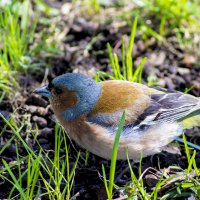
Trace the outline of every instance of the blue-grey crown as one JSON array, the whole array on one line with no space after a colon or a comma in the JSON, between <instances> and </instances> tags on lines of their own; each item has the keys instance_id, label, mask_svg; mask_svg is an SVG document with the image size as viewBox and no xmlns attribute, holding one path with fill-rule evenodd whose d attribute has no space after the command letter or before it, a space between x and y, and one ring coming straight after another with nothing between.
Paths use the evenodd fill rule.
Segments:
<instances>
[{"instance_id":1,"label":"blue-grey crown","mask_svg":"<svg viewBox=\"0 0 200 200\"><path fill-rule=\"evenodd\" d=\"M73 91L76 93L78 100L77 104L74 106L68 109L63 112L63 115L66 120L72 120L82 115L88 114L95 106L98 101L99 97L100 97L102 88L100 83L96 83L95 81L88 77L84 75L76 73L67 73L62 75L55 78L52 82L53 85L60 85L66 87L68 90Z\"/></svg>"}]
</instances>

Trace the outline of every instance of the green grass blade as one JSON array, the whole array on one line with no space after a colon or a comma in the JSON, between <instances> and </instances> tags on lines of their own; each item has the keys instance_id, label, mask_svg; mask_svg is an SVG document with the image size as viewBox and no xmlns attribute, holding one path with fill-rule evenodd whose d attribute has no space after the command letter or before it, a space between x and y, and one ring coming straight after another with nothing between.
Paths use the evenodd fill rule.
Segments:
<instances>
[{"instance_id":1,"label":"green grass blade","mask_svg":"<svg viewBox=\"0 0 200 200\"><path fill-rule=\"evenodd\" d=\"M111 194L112 194L114 184L114 180L116 164L118 149L119 141L121 133L123 129L124 124L126 115L124 111L123 114L120 120L118 128L116 134L113 147L112 154L111 164L109 178L109 188L108 188L110 196L109 198L111 199L112 198Z\"/></svg>"},{"instance_id":2,"label":"green grass blade","mask_svg":"<svg viewBox=\"0 0 200 200\"><path fill-rule=\"evenodd\" d=\"M11 177L13 181L14 182L11 182L13 185L19 192L22 198L23 196L23 199L26 199L26 195L24 191L23 190L23 189L20 185L15 176L11 170L9 166L5 160L2 160L2 161L4 165L6 170L7 170Z\"/></svg>"}]
</instances>

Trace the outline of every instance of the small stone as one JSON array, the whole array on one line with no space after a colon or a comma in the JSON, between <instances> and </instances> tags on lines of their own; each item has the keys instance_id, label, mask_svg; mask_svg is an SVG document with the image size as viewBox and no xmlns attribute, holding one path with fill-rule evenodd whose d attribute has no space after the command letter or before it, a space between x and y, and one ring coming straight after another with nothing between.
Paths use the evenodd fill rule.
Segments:
<instances>
[{"instance_id":1,"label":"small stone","mask_svg":"<svg viewBox=\"0 0 200 200\"><path fill-rule=\"evenodd\" d=\"M145 46L143 41L141 40L140 40L136 43L138 51L142 52L145 51Z\"/></svg>"},{"instance_id":2,"label":"small stone","mask_svg":"<svg viewBox=\"0 0 200 200\"><path fill-rule=\"evenodd\" d=\"M147 63L152 65L155 66L159 66L163 64L166 57L166 53L164 52L159 52L158 54L154 53L150 54L149 58L148 59Z\"/></svg>"},{"instance_id":3,"label":"small stone","mask_svg":"<svg viewBox=\"0 0 200 200\"><path fill-rule=\"evenodd\" d=\"M45 137L49 137L47 136L53 134L53 129L52 128L48 128L46 127L40 130L40 135L43 135Z\"/></svg>"},{"instance_id":4,"label":"small stone","mask_svg":"<svg viewBox=\"0 0 200 200\"><path fill-rule=\"evenodd\" d=\"M158 177L152 174L149 174L145 176L145 178L146 182L149 187L155 187L159 180L158 181Z\"/></svg>"},{"instance_id":5,"label":"small stone","mask_svg":"<svg viewBox=\"0 0 200 200\"><path fill-rule=\"evenodd\" d=\"M197 200L199 199L195 198L196 197L192 195L188 197L187 200Z\"/></svg>"},{"instance_id":6,"label":"small stone","mask_svg":"<svg viewBox=\"0 0 200 200\"><path fill-rule=\"evenodd\" d=\"M0 110L0 114L3 115L4 118L8 120L11 114L10 112L2 110Z\"/></svg>"},{"instance_id":7,"label":"small stone","mask_svg":"<svg viewBox=\"0 0 200 200\"><path fill-rule=\"evenodd\" d=\"M197 62L197 58L193 55L185 54L183 58L182 63L186 65L191 65Z\"/></svg>"},{"instance_id":8,"label":"small stone","mask_svg":"<svg viewBox=\"0 0 200 200\"><path fill-rule=\"evenodd\" d=\"M39 140L38 138L38 142L41 144L48 144L49 141L48 140L44 138L40 138Z\"/></svg>"},{"instance_id":9,"label":"small stone","mask_svg":"<svg viewBox=\"0 0 200 200\"><path fill-rule=\"evenodd\" d=\"M185 84L185 80L181 77L180 76L176 76L174 80L175 84L179 86L184 85Z\"/></svg>"},{"instance_id":10,"label":"small stone","mask_svg":"<svg viewBox=\"0 0 200 200\"><path fill-rule=\"evenodd\" d=\"M196 80L193 80L192 83L193 87L199 90L200 90L200 82Z\"/></svg>"},{"instance_id":11,"label":"small stone","mask_svg":"<svg viewBox=\"0 0 200 200\"><path fill-rule=\"evenodd\" d=\"M8 120L11 114L10 112L2 110L0 110L0 114L7 120ZM2 128L5 124L5 123L4 119L0 116L0 128L2 124L3 125Z\"/></svg>"},{"instance_id":12,"label":"small stone","mask_svg":"<svg viewBox=\"0 0 200 200\"><path fill-rule=\"evenodd\" d=\"M185 74L183 77L186 82L190 83L191 81L191 77L192 79L190 72L189 74Z\"/></svg>"},{"instance_id":13,"label":"small stone","mask_svg":"<svg viewBox=\"0 0 200 200\"><path fill-rule=\"evenodd\" d=\"M38 95L34 94L33 94L27 99L26 104L29 104L37 106L46 107L48 104L49 103Z\"/></svg>"},{"instance_id":14,"label":"small stone","mask_svg":"<svg viewBox=\"0 0 200 200\"><path fill-rule=\"evenodd\" d=\"M166 83L164 79L158 79L158 85L161 87L165 87Z\"/></svg>"},{"instance_id":15,"label":"small stone","mask_svg":"<svg viewBox=\"0 0 200 200\"><path fill-rule=\"evenodd\" d=\"M177 70L180 75L190 74L188 73L190 73L190 69L186 68L183 68L179 67L178 70Z\"/></svg>"},{"instance_id":16,"label":"small stone","mask_svg":"<svg viewBox=\"0 0 200 200\"><path fill-rule=\"evenodd\" d=\"M29 105L31 106L26 105L25 107L27 111L28 111L32 114L38 114L42 116L45 116L48 112L49 111L45 108L37 106Z\"/></svg>"},{"instance_id":17,"label":"small stone","mask_svg":"<svg viewBox=\"0 0 200 200\"><path fill-rule=\"evenodd\" d=\"M34 116L33 117L33 121L37 123L40 127L46 127L47 125L47 120L42 117Z\"/></svg>"},{"instance_id":18,"label":"small stone","mask_svg":"<svg viewBox=\"0 0 200 200\"><path fill-rule=\"evenodd\" d=\"M170 65L168 68L168 70L170 73L175 74L177 71L177 67Z\"/></svg>"},{"instance_id":19,"label":"small stone","mask_svg":"<svg viewBox=\"0 0 200 200\"><path fill-rule=\"evenodd\" d=\"M41 145L44 150L48 150L52 148L51 144L47 143Z\"/></svg>"},{"instance_id":20,"label":"small stone","mask_svg":"<svg viewBox=\"0 0 200 200\"><path fill-rule=\"evenodd\" d=\"M64 3L61 8L61 14L66 15L66 16L69 15L72 7L72 4L70 3Z\"/></svg>"}]
</instances>

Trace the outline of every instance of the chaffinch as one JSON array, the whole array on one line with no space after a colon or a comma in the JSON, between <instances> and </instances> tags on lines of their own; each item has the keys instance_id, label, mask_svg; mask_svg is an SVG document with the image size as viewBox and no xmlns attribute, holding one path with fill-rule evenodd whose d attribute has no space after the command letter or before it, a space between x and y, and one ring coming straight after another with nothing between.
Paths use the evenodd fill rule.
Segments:
<instances>
[{"instance_id":1,"label":"chaffinch","mask_svg":"<svg viewBox=\"0 0 200 200\"><path fill-rule=\"evenodd\" d=\"M56 116L71 138L77 142L82 147L99 156L107 159L111 159L112 149L116 131L123 112L126 111L126 118L123 130L121 134L118 152L118 159L126 159L126 149L128 149L130 159L138 160L142 151L143 157L154 154L162 150L162 148L182 133L184 129L190 128L196 126L200 126L200 99L191 95L178 92L169 92L161 88L151 88L147 86L133 82L114 80L105 81L98 83L86 76L79 74L71 73L67 73L55 78L46 86L36 89L35 93L49 98L51 105Z\"/></svg>"}]
</instances>

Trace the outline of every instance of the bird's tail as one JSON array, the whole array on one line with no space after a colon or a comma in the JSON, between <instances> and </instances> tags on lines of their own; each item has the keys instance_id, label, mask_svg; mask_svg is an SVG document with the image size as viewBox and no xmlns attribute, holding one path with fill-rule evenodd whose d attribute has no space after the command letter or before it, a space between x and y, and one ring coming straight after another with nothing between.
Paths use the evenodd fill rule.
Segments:
<instances>
[{"instance_id":1,"label":"bird's tail","mask_svg":"<svg viewBox=\"0 0 200 200\"><path fill-rule=\"evenodd\" d=\"M185 129L191 128L196 126L200 127L200 103L192 109L191 110L188 115L183 118L180 120L182 125Z\"/></svg>"}]
</instances>

